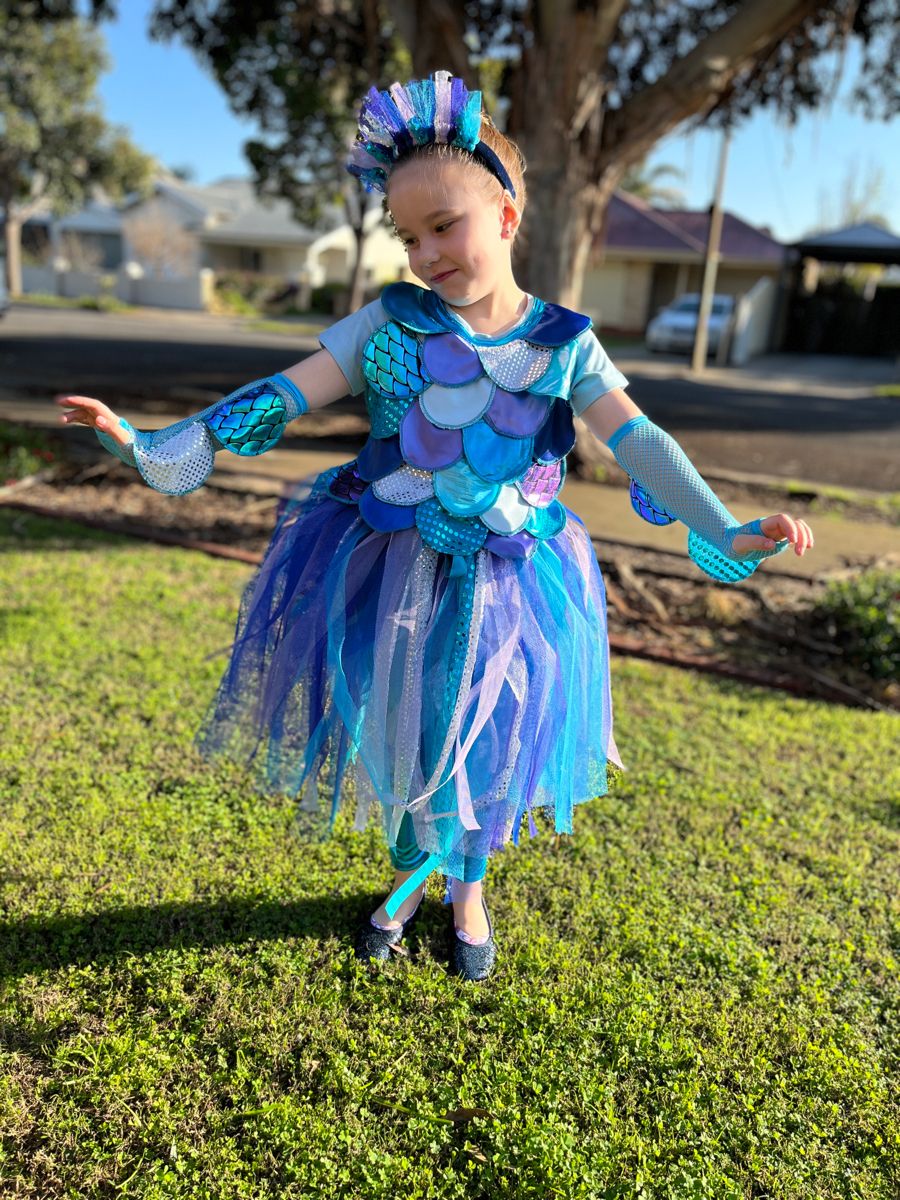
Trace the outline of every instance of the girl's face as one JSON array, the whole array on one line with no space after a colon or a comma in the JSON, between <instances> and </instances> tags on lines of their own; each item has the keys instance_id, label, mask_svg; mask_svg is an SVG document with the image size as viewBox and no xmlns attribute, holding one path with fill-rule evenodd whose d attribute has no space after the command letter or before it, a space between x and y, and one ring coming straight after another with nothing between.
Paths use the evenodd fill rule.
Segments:
<instances>
[{"instance_id":1,"label":"girl's face","mask_svg":"<svg viewBox=\"0 0 900 1200\"><path fill-rule=\"evenodd\" d=\"M457 161L412 160L395 169L389 182L389 205L395 227L407 251L411 271L450 305L462 306L476 303L511 278L510 251L519 216L508 194L497 185L497 196L493 200L472 184L465 168Z\"/></svg>"}]
</instances>

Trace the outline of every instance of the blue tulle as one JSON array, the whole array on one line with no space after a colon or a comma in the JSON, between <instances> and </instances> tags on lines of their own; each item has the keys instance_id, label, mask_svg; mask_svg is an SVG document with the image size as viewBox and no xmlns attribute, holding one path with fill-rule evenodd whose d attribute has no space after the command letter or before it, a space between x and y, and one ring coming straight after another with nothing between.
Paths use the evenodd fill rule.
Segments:
<instances>
[{"instance_id":1,"label":"blue tulle","mask_svg":"<svg viewBox=\"0 0 900 1200\"><path fill-rule=\"evenodd\" d=\"M518 838L523 819L536 835L535 813L542 808L558 832L573 833L573 807L607 792L607 762L623 767L614 742L604 586L589 537L574 515L526 561L479 551L477 572L453 576L452 556L428 548L415 528L379 534L362 521L355 506L337 501L325 491L328 473L285 498L264 560L243 592L229 664L196 737L204 757L225 757L251 766L260 790L295 795L305 825L329 835L343 799L355 804L354 828L363 830L376 803L388 847L396 847L401 818L409 811L417 844L444 873L463 879L466 858L485 857ZM463 603L463 591L474 579L475 601ZM448 694L458 696L456 732Z\"/></svg>"}]
</instances>

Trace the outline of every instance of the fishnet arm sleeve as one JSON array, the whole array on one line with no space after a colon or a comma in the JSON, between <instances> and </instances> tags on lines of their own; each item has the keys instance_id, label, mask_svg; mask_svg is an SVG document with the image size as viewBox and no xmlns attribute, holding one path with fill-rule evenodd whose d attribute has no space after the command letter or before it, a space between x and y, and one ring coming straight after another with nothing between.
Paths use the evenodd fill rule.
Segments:
<instances>
[{"instance_id":1,"label":"fishnet arm sleeve","mask_svg":"<svg viewBox=\"0 0 900 1200\"><path fill-rule=\"evenodd\" d=\"M242 456L263 454L279 441L286 425L309 408L301 390L282 373L242 386L197 414L155 431L139 431L120 418L120 423L131 438L123 448L105 433L95 430L101 444L127 464L136 468L151 487L166 494L185 494L201 487L213 469L214 456L222 447Z\"/></svg>"},{"instance_id":2,"label":"fishnet arm sleeve","mask_svg":"<svg viewBox=\"0 0 900 1200\"><path fill-rule=\"evenodd\" d=\"M755 550L737 556L731 550L736 535L760 533L758 520L741 525L710 489L677 442L644 414L625 422L607 442L617 461L637 483L651 494L655 501L726 557L742 562L756 562L782 552L789 543L786 538L772 548Z\"/></svg>"}]
</instances>

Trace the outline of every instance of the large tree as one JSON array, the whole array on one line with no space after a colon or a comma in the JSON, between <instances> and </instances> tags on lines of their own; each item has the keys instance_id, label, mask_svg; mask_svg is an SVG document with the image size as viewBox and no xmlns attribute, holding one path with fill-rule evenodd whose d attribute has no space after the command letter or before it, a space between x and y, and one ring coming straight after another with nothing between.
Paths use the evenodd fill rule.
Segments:
<instances>
[{"instance_id":1,"label":"large tree","mask_svg":"<svg viewBox=\"0 0 900 1200\"><path fill-rule=\"evenodd\" d=\"M489 67L496 85L490 93L508 100L507 131L520 142L528 162L528 209L523 228L519 277L528 289L577 307L591 245L601 227L609 199L629 168L643 159L659 139L688 123L733 124L758 106L772 106L791 120L829 95L835 71L828 52L843 53L851 37L862 41L863 65L855 96L870 117L885 119L900 110L900 25L897 0L742 0L467 0L371 0L361 5L339 0L219 0L158 0L152 27L179 36L214 63L232 99L243 93L242 112L263 111L299 90L309 94L307 122L314 120L316 79L326 79L327 112L346 104L350 115L370 82L386 87L407 52L411 71L418 76L446 67L476 87ZM115 10L114 0L93 0L97 20ZM261 46L254 32L270 23L276 41ZM66 9L65 0L44 0L49 16ZM267 152L258 151L255 165L273 175ZM271 151L275 164L285 149Z\"/></svg>"},{"instance_id":2,"label":"large tree","mask_svg":"<svg viewBox=\"0 0 900 1200\"><path fill-rule=\"evenodd\" d=\"M286 197L298 222L315 227L325 215L326 206L341 203L357 246L351 271L348 305L351 310L361 303L363 287L361 268L364 241L371 222L372 201L343 167L355 126L354 114L359 98L381 74L408 74L412 64L377 0L323 0L313 3L220 1L215 5L159 0L151 16L150 35L167 41L175 37L185 42L221 85L235 114L255 118L261 134L244 144L258 195Z\"/></svg>"},{"instance_id":3,"label":"large tree","mask_svg":"<svg viewBox=\"0 0 900 1200\"><path fill-rule=\"evenodd\" d=\"M14 6L15 11L0 8L0 215L3 219L7 286L12 296L21 293L21 227L31 216L47 206L57 216L80 209L97 186L113 199L122 199L127 192L148 190L155 161L139 152L121 129L108 125L96 108L95 91L98 75L108 65L99 33L71 17L49 23L37 20L31 5L25 2Z\"/></svg>"}]
</instances>

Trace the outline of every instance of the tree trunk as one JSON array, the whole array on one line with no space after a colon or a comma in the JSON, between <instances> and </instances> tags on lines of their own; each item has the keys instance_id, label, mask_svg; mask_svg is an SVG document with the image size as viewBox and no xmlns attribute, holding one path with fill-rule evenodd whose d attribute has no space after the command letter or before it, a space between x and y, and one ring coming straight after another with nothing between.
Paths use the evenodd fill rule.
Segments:
<instances>
[{"instance_id":1,"label":"tree trunk","mask_svg":"<svg viewBox=\"0 0 900 1200\"><path fill-rule=\"evenodd\" d=\"M709 113L729 92L742 69L762 61L821 7L821 0L745 0L721 26L704 37L658 80L640 88L605 116L604 82L608 51L627 3L623 0L604 0L603 4L571 0L528 0L520 12L531 28L519 61L508 68L510 108L507 132L520 145L526 159L526 211L514 259L517 280L541 297L578 308L593 241L600 237L608 202L627 168L644 157L657 142L692 116ZM389 7L419 78L442 66L473 82L466 40L466 7L443 0L389 0Z\"/></svg>"},{"instance_id":2,"label":"tree trunk","mask_svg":"<svg viewBox=\"0 0 900 1200\"><path fill-rule=\"evenodd\" d=\"M518 142L526 158L526 211L523 223L525 256L518 273L524 287L543 298L577 309L593 242L601 227L605 209L624 168L608 171L603 180L597 180L596 167L603 127L605 85L602 76L606 47L596 11L580 10L571 0L567 3L536 2L532 9L534 39L523 52L520 68L515 76L508 126L510 135ZM537 103L536 97L552 97L554 102Z\"/></svg>"},{"instance_id":3,"label":"tree trunk","mask_svg":"<svg viewBox=\"0 0 900 1200\"><path fill-rule=\"evenodd\" d=\"M7 290L11 299L20 296L22 291L21 248L21 237L22 221L15 209L8 202L3 208L5 215L4 235L6 268L5 270Z\"/></svg>"},{"instance_id":4,"label":"tree trunk","mask_svg":"<svg viewBox=\"0 0 900 1200\"><path fill-rule=\"evenodd\" d=\"M533 173L530 165L526 236L522 258L514 263L516 277L523 288L544 298L577 310L582 296L585 274L590 264L595 245L603 231L606 211L622 171L609 172L600 185L577 184L578 163L570 163L561 167ZM571 197L568 203L560 204L560 198Z\"/></svg>"},{"instance_id":5,"label":"tree trunk","mask_svg":"<svg viewBox=\"0 0 900 1200\"><path fill-rule=\"evenodd\" d=\"M361 189L357 192L354 181L349 181L343 190L344 204L348 222L353 232L355 243L354 255L349 282L346 311L344 315L354 312L363 305L364 293L363 256L366 238L365 223L367 203Z\"/></svg>"},{"instance_id":6,"label":"tree trunk","mask_svg":"<svg viewBox=\"0 0 900 1200\"><path fill-rule=\"evenodd\" d=\"M362 263L366 236L363 228L356 224L353 228L355 240L355 250L354 261L351 273L348 298L348 313L354 312L363 305L365 296L365 284Z\"/></svg>"}]
</instances>

